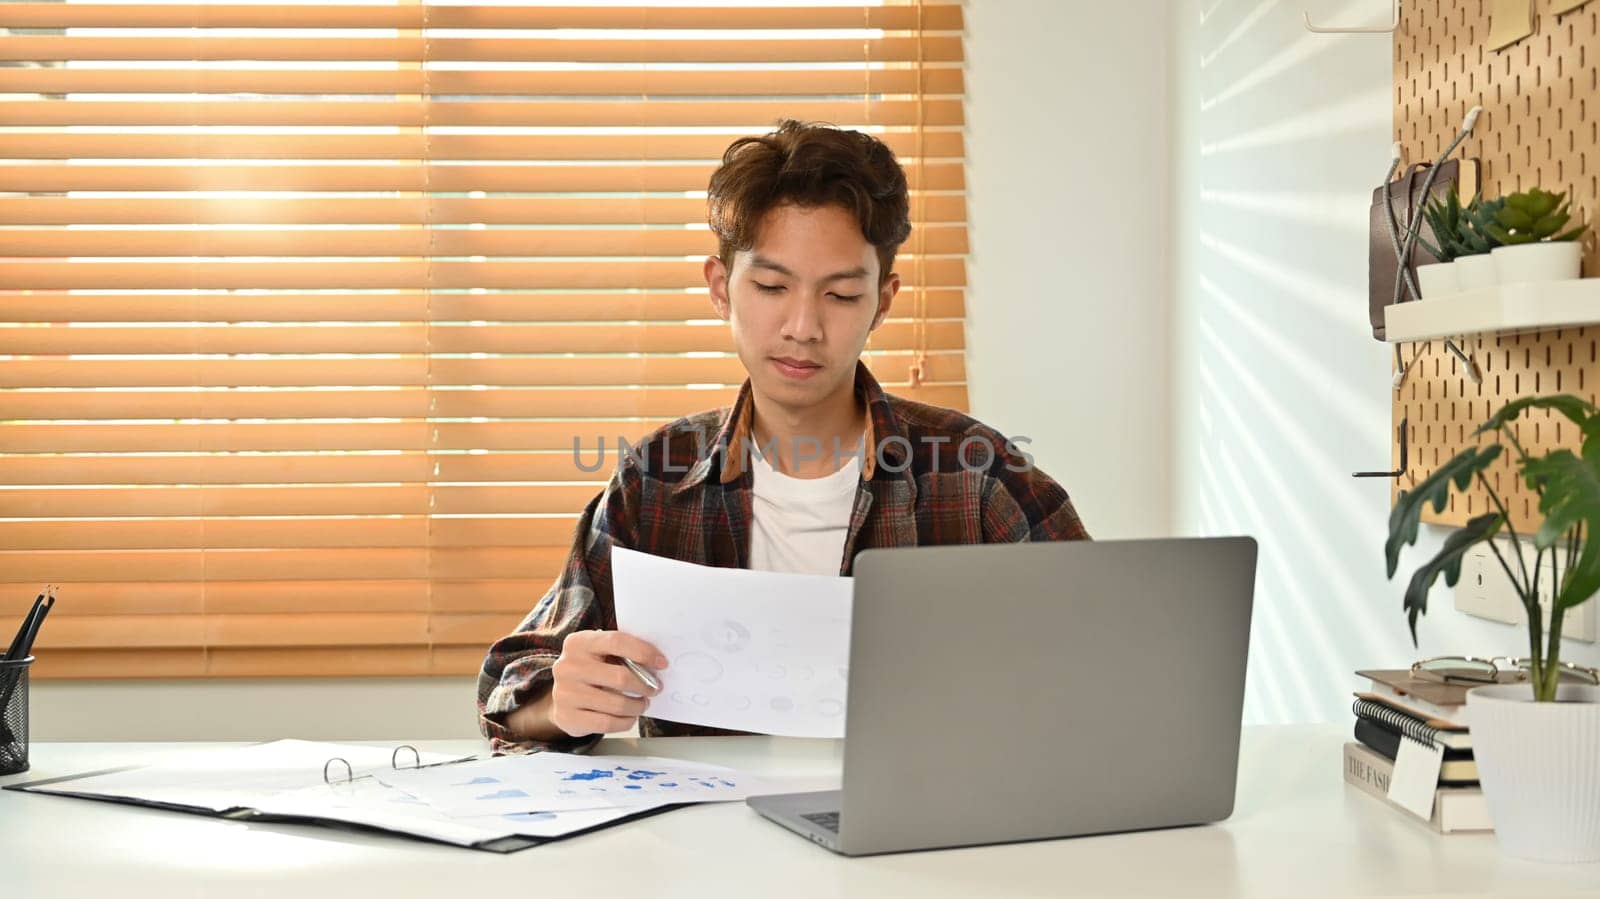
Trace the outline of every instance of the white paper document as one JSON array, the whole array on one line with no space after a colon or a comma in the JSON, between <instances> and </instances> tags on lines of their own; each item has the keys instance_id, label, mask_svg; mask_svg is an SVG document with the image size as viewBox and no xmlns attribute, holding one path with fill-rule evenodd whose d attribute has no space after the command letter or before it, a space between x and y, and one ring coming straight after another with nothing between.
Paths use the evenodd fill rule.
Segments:
<instances>
[{"instance_id":1,"label":"white paper document","mask_svg":"<svg viewBox=\"0 0 1600 899\"><path fill-rule=\"evenodd\" d=\"M312 787L276 794L260 804L256 810L267 814L339 821L397 831L466 846L512 835L554 839L667 804L556 811L505 813L474 817L451 817L411 793L387 785L372 777L351 782Z\"/></svg>"},{"instance_id":2,"label":"white paper document","mask_svg":"<svg viewBox=\"0 0 1600 899\"><path fill-rule=\"evenodd\" d=\"M771 792L762 780L726 767L654 757L610 756L544 752L527 755L509 755L436 768L380 772L374 778L421 800L434 809L455 819L472 820L492 816L616 808L631 808L672 803L730 801Z\"/></svg>"},{"instance_id":3,"label":"white paper document","mask_svg":"<svg viewBox=\"0 0 1600 899\"><path fill-rule=\"evenodd\" d=\"M664 689L651 700L645 716L663 720L783 736L842 738L845 730L852 578L702 566L615 547L612 552L613 588L618 629L651 643L669 659L669 666L658 673Z\"/></svg>"}]
</instances>

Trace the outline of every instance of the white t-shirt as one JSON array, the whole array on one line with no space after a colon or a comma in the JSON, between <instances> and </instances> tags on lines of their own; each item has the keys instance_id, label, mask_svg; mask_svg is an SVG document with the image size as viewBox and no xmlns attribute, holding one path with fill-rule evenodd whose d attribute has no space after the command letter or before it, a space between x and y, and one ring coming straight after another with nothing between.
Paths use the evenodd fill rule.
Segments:
<instances>
[{"instance_id":1,"label":"white t-shirt","mask_svg":"<svg viewBox=\"0 0 1600 899\"><path fill-rule=\"evenodd\" d=\"M750 442L753 476L750 568L759 570L839 576L845 541L860 477L861 464L859 455L840 455L844 463L836 472L819 478L796 478L777 471L762 455L755 439Z\"/></svg>"}]
</instances>

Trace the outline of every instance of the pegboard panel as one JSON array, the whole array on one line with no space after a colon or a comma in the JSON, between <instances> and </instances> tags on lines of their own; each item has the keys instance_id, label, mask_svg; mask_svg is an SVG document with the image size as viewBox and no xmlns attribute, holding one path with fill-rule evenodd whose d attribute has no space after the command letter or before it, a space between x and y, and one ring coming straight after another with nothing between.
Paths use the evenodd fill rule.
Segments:
<instances>
[{"instance_id":1,"label":"pegboard panel","mask_svg":"<svg viewBox=\"0 0 1600 899\"><path fill-rule=\"evenodd\" d=\"M1593 224L1600 209L1600 0L1559 16L1553 9L1571 0L1534 0L1534 34L1498 52L1485 47L1493 3L1488 0L1406 0L1394 42L1395 133L1409 162L1434 159L1454 138L1468 110L1476 104L1484 108L1472 134L1456 154L1482 160L1481 181L1485 196L1498 196L1535 186L1567 192L1577 221ZM1456 341L1478 363L1483 383L1474 384L1442 341L1401 344L1405 359L1417 358L1393 403L1393 421L1408 424L1409 466L1393 488L1409 490L1461 450L1480 441L1469 434L1505 402L1526 395L1568 392L1596 401L1600 375L1596 354L1600 325L1517 335L1479 335ZM1539 520L1535 495L1519 482L1509 446L1488 477L1521 533ZM1530 455L1579 443L1576 429L1558 415L1538 411L1522 416L1515 434ZM1478 487L1454 496L1443 513L1425 512L1424 520L1458 526L1492 508L1487 492ZM1585 275L1600 275L1600 245L1592 230L1586 236ZM1394 447L1394 467L1399 467L1398 445Z\"/></svg>"}]
</instances>

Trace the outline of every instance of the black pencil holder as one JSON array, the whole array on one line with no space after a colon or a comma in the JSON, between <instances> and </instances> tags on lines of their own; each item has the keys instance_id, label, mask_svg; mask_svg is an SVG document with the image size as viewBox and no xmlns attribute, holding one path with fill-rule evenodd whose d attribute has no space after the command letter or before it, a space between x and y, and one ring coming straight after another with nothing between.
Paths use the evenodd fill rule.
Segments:
<instances>
[{"instance_id":1,"label":"black pencil holder","mask_svg":"<svg viewBox=\"0 0 1600 899\"><path fill-rule=\"evenodd\" d=\"M35 658L31 657L14 661L0 661L0 776L26 772L29 768L29 669Z\"/></svg>"}]
</instances>

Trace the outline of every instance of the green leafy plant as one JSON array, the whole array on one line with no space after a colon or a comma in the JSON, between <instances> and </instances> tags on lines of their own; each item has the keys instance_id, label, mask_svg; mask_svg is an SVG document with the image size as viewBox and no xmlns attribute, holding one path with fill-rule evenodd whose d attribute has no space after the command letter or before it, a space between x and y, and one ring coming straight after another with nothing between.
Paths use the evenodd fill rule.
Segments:
<instances>
[{"instance_id":1,"label":"green leafy plant","mask_svg":"<svg viewBox=\"0 0 1600 899\"><path fill-rule=\"evenodd\" d=\"M1521 398L1508 403L1472 433L1478 437L1492 432L1512 447L1521 479L1537 493L1542 523L1531 537L1536 553L1531 573L1522 557L1522 543L1511 522L1506 507L1483 473L1505 450L1498 440L1461 451L1410 491L1401 491L1391 512L1385 548L1388 578L1394 578L1402 546L1415 544L1424 507L1431 502L1436 513L1445 509L1451 489L1463 491L1476 480L1488 494L1495 510L1476 517L1448 537L1437 555L1415 571L1406 589L1403 602L1415 646L1417 617L1426 612L1429 591L1441 573L1450 587L1458 583L1463 556L1475 543L1486 542L1522 600L1527 620L1531 665L1530 676L1536 701L1553 701L1560 675L1559 654L1564 613L1589 600L1600 587L1600 545L1590 538L1600 529L1600 408L1576 396L1564 395ZM1510 425L1527 409L1549 409L1571 420L1583 438L1579 454L1563 448L1532 458L1525 452ZM1544 635L1537 590L1547 555L1551 556L1549 576L1553 594L1549 632ZM1510 532L1513 559L1509 562L1492 539L1503 528ZM1565 573L1557 581L1554 554L1558 547L1566 551Z\"/></svg>"},{"instance_id":2,"label":"green leafy plant","mask_svg":"<svg viewBox=\"0 0 1600 899\"><path fill-rule=\"evenodd\" d=\"M1504 244L1488 229L1496 222L1498 214L1504 207L1506 202L1505 198L1484 199L1476 196L1473 204L1467 211L1467 216L1474 246L1478 247L1474 254L1486 253Z\"/></svg>"},{"instance_id":3,"label":"green leafy plant","mask_svg":"<svg viewBox=\"0 0 1600 899\"><path fill-rule=\"evenodd\" d=\"M1492 224L1505 201L1501 199L1485 200L1478 194L1463 205L1454 185L1443 200L1432 199L1424 206L1423 213L1438 243L1434 244L1419 236L1419 243L1439 262L1449 262L1461 257L1485 254L1502 243L1485 230L1488 224Z\"/></svg>"},{"instance_id":4,"label":"green leafy plant","mask_svg":"<svg viewBox=\"0 0 1600 899\"><path fill-rule=\"evenodd\" d=\"M1423 208L1423 214L1437 243L1432 243L1419 235L1418 241L1429 254L1442 263L1450 262L1459 257L1483 251L1473 249L1472 240L1477 236L1472 232L1467 210L1479 201L1475 198L1464 208L1453 184L1444 200L1430 199Z\"/></svg>"},{"instance_id":5,"label":"green leafy plant","mask_svg":"<svg viewBox=\"0 0 1600 899\"><path fill-rule=\"evenodd\" d=\"M1493 220L1484 224L1485 230L1503 245L1518 245L1544 241L1558 242L1576 240L1587 228L1583 225L1561 232L1571 218L1564 193L1552 193L1536 188L1527 191L1515 193L1504 198L1504 205L1496 213Z\"/></svg>"}]
</instances>

